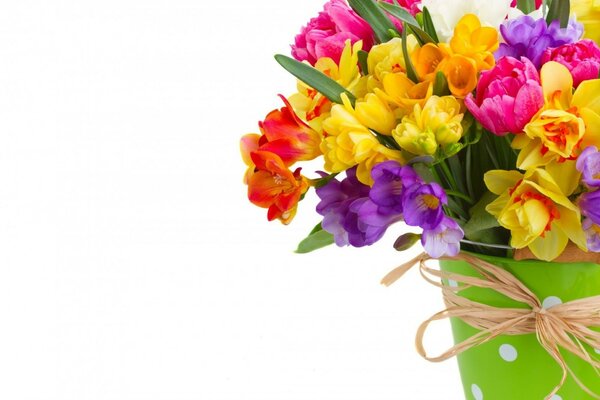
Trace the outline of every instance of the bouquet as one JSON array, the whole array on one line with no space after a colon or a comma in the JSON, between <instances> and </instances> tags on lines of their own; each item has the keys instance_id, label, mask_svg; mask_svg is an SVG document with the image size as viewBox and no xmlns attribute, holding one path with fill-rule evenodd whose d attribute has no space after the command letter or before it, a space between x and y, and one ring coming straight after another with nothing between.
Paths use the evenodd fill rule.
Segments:
<instances>
[{"instance_id":1,"label":"bouquet","mask_svg":"<svg viewBox=\"0 0 600 400\"><path fill-rule=\"evenodd\" d=\"M457 354L467 398L485 399L600 399L600 359L600 313L600 46L600 6L590 0L393 0L331 0L296 36L290 56L276 55L276 61L298 79L297 92L282 98L282 108L269 113L259 125L260 134L247 134L240 141L249 201L267 210L268 219L291 223L303 198L313 189L320 200L316 208L320 222L298 248L299 253L309 252L328 245L363 247L376 243L393 224L402 222L412 230L398 237L393 247L402 252L420 241L426 253L391 272L382 282L391 284L417 263L429 282L441 288L447 308L426 321L417 332L417 351L429 361L442 361ZM421 341L430 322L451 317L457 345L437 358L428 356ZM320 170L306 176L300 164L322 158ZM428 259L440 259L440 271L425 264ZM507 365L522 357L515 370ZM516 388L506 382L527 382Z\"/></svg>"},{"instance_id":2,"label":"bouquet","mask_svg":"<svg viewBox=\"0 0 600 400\"><path fill-rule=\"evenodd\" d=\"M298 248L303 253L331 244L360 247L375 244L391 225L401 221L421 232L401 235L394 246L401 251L420 241L430 257L455 256L462 250L483 254L509 256L514 253L548 261L557 259L567 248L589 253L600 252L600 47L586 36L595 22L594 13L600 13L587 1L570 1L452 0L382 0L330 0L295 38L290 57L278 54L275 59L298 79L297 92L282 98L282 108L269 113L259 124L260 134L247 134L241 140L242 157L248 168L244 178L250 202L267 210L268 219L290 224L302 199L313 189L320 200L316 209L320 222ZM323 160L321 171L306 175L299 164L319 158Z\"/></svg>"}]
</instances>

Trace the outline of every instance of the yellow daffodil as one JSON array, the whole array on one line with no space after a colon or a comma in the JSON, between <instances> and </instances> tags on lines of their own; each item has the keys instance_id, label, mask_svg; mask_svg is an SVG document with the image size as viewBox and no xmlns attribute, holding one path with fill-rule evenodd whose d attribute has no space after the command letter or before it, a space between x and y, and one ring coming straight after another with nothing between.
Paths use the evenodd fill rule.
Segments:
<instances>
[{"instance_id":1,"label":"yellow daffodil","mask_svg":"<svg viewBox=\"0 0 600 400\"><path fill-rule=\"evenodd\" d=\"M324 138L321 144L321 149L324 154L325 162L325 169L330 172L341 172L358 164L357 177L363 184L372 185L371 169L375 164L388 160L396 160L404 164L404 160L400 152L383 146L369 129L361 123L347 97L342 95L344 104L337 104L333 106L330 117L323 122Z\"/></svg>"},{"instance_id":2,"label":"yellow daffodil","mask_svg":"<svg viewBox=\"0 0 600 400\"><path fill-rule=\"evenodd\" d=\"M361 76L358 66L358 51L362 49L362 42L358 41L353 46L348 39L338 65L330 58L322 58L317 61L314 67L337 82L357 97L363 97L366 93L366 78ZM288 98L298 116L302 119L308 122L309 126L318 132L322 134L322 123L329 115L332 105L331 101L316 90L308 86L299 80L297 86L298 92Z\"/></svg>"},{"instance_id":3,"label":"yellow daffodil","mask_svg":"<svg viewBox=\"0 0 600 400\"><path fill-rule=\"evenodd\" d=\"M513 141L513 147L520 150L517 162L517 167L524 170L548 164L552 162L570 160L575 159L582 150L591 145L600 146L600 79L583 81L573 93L573 78L566 67L556 62L548 62L542 67L541 78L545 101L545 106L524 129L525 135L517 135Z\"/></svg>"},{"instance_id":4,"label":"yellow daffodil","mask_svg":"<svg viewBox=\"0 0 600 400\"><path fill-rule=\"evenodd\" d=\"M527 171L524 175L517 171L508 171L496 170L486 173L484 179L488 189L499 197L487 206L486 210L498 219L500 225L511 231L511 246L517 249L528 247L536 257L542 260L551 261L562 253L570 240L586 252L586 239L582 228L579 208L568 199L571 194L569 186L564 179L557 179L547 170L539 168Z\"/></svg>"},{"instance_id":5,"label":"yellow daffodil","mask_svg":"<svg viewBox=\"0 0 600 400\"><path fill-rule=\"evenodd\" d=\"M415 155L433 155L437 151L438 147L456 143L462 138L463 130L461 123L464 115L461 111L460 103L453 96L443 96L445 97L431 96L422 108L419 104L415 104L413 112L409 115L404 117L399 125L392 133L393 137L400 146L407 151Z\"/></svg>"},{"instance_id":6,"label":"yellow daffodil","mask_svg":"<svg viewBox=\"0 0 600 400\"><path fill-rule=\"evenodd\" d=\"M600 40L600 0L571 0L571 11L578 21L584 25L584 37L591 39L598 43Z\"/></svg>"}]
</instances>

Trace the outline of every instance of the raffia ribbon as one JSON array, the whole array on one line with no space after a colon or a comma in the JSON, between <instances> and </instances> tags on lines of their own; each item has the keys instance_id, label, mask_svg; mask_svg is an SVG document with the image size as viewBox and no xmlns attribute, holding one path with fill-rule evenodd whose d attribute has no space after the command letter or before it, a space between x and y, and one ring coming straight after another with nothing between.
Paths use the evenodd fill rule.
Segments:
<instances>
[{"instance_id":1,"label":"raffia ribbon","mask_svg":"<svg viewBox=\"0 0 600 400\"><path fill-rule=\"evenodd\" d=\"M462 253L455 257L442 257L437 260L465 261L470 264L482 277L471 277L431 268L426 265L426 261L434 259L424 253L393 270L382 280L382 284L389 286L402 277L405 273L418 264L422 275L426 281L441 289L447 308L422 323L416 334L416 347L419 354L430 362L442 362L489 341L500 335L521 335L535 333L540 344L562 369L562 377L559 383L545 399L549 400L560 391L569 374L583 390L595 399L600 399L599 395L588 389L568 366L560 350L562 348L574 354L591 365L598 372L600 368L600 361L593 359L583 345L587 344L594 349L600 349L600 332L593 331L589 327L600 327L600 295L567 302L544 310L538 297L514 276L505 270L469 254ZM425 332L432 322L454 317L459 318L481 332L454 346L444 353L435 357L428 356L423 343ZM500 308L476 302L460 296L456 293L469 287L477 287L491 289L521 303L528 304L529 308ZM441 279L453 280L465 284L459 287L450 287L441 283Z\"/></svg>"}]
</instances>

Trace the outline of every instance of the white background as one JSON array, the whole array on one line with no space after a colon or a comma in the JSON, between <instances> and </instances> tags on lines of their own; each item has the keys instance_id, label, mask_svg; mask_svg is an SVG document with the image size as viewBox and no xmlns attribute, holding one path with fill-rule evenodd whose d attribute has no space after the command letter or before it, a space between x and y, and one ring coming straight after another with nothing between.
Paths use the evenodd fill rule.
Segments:
<instances>
[{"instance_id":1,"label":"white background","mask_svg":"<svg viewBox=\"0 0 600 400\"><path fill-rule=\"evenodd\" d=\"M257 129L256 122L281 104L275 95L292 93L295 81L271 59L276 52L286 53L297 30L322 7L323 0L290 1L58 0L54 1L1 1L0 15L0 399L93 399L312 400L461 399L462 391L455 361L430 365L414 352L414 333L420 322L442 307L439 291L424 284L415 269L393 288L379 286L379 279L409 256L396 253L390 246L403 227L394 227L380 243L368 249L328 249L309 255L294 255L295 244L317 223L314 195L308 196L292 226L266 222L266 212L248 204L241 179L244 169L238 153L239 136ZM449 324L439 323L427 340L434 354L450 344Z\"/></svg>"}]
</instances>

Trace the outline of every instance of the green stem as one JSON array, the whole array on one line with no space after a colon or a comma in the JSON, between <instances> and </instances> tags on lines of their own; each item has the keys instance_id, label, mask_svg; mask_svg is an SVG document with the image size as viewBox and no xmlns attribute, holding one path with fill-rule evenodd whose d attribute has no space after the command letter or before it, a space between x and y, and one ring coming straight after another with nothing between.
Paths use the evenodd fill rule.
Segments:
<instances>
[{"instance_id":1,"label":"green stem","mask_svg":"<svg viewBox=\"0 0 600 400\"><path fill-rule=\"evenodd\" d=\"M460 192L455 191L451 190L446 190L446 193L449 195L460 198L460 199L464 200L470 204L474 204L474 201L468 196Z\"/></svg>"},{"instance_id":2,"label":"green stem","mask_svg":"<svg viewBox=\"0 0 600 400\"><path fill-rule=\"evenodd\" d=\"M458 192L459 190L458 186L454 177L447 164L445 160L444 160L439 163L441 167L444 174L450 185L452 190Z\"/></svg>"}]
</instances>

